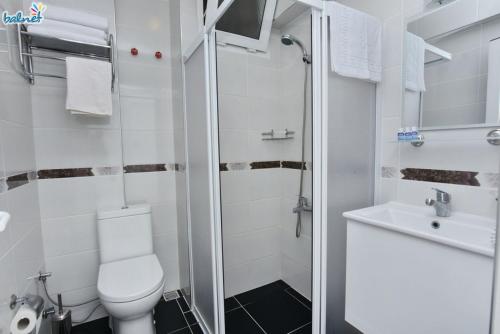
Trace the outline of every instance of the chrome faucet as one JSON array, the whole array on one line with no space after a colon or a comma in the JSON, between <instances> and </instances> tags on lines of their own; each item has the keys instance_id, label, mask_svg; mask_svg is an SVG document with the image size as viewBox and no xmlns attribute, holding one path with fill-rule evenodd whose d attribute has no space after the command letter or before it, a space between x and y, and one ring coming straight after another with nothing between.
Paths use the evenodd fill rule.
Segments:
<instances>
[{"instance_id":1,"label":"chrome faucet","mask_svg":"<svg viewBox=\"0 0 500 334\"><path fill-rule=\"evenodd\" d=\"M436 211L436 215L439 217L450 217L451 215L451 196L450 194L446 192L436 188L431 188L436 191L436 200L430 198L426 199L425 204L429 206L433 206L434 207Z\"/></svg>"},{"instance_id":2,"label":"chrome faucet","mask_svg":"<svg viewBox=\"0 0 500 334\"><path fill-rule=\"evenodd\" d=\"M308 212L312 212L312 206L309 205L308 200L306 197L301 197L303 196L299 197L297 205L294 209L293 207L293 213L300 214L300 213L305 211Z\"/></svg>"}]
</instances>

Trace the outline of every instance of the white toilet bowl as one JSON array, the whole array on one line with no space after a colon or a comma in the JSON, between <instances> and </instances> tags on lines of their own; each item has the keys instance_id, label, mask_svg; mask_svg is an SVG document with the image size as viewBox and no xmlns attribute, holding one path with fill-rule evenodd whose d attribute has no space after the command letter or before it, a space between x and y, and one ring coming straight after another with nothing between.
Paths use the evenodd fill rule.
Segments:
<instances>
[{"instance_id":1,"label":"white toilet bowl","mask_svg":"<svg viewBox=\"0 0 500 334\"><path fill-rule=\"evenodd\" d=\"M156 255L149 255L105 264L100 266L98 285L98 291L101 302L112 318L114 334L155 334L152 313L153 309L160 299L162 295L164 286L164 275Z\"/></svg>"},{"instance_id":2,"label":"white toilet bowl","mask_svg":"<svg viewBox=\"0 0 500 334\"><path fill-rule=\"evenodd\" d=\"M112 318L113 334L154 334L153 313L154 307L160 299L164 288L164 272L156 256L153 252L151 210L150 205L137 205L121 209L98 213L98 230L101 262L97 286L98 294L102 304Z\"/></svg>"}]
</instances>

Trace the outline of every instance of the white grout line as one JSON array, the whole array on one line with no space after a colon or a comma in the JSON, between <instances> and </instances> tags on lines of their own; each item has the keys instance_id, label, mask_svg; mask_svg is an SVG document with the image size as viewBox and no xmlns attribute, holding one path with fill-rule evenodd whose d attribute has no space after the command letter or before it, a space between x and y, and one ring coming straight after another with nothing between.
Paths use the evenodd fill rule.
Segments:
<instances>
[{"instance_id":1,"label":"white grout line","mask_svg":"<svg viewBox=\"0 0 500 334\"><path fill-rule=\"evenodd\" d=\"M193 334L192 329L191 331L191 326L188 321L186 317L184 311L183 313L182 306L181 308L179 301L178 303L178 299L175 299L176 302L178 306L180 311L181 311L183 317L186 322L187 326L187 328L189 328L190 333ZM184 328L183 328L181 329L186 329Z\"/></svg>"},{"instance_id":2,"label":"white grout line","mask_svg":"<svg viewBox=\"0 0 500 334\"><path fill-rule=\"evenodd\" d=\"M305 304L300 300L292 294L287 291L288 289L283 290L289 295L299 302L302 305L308 309L311 310L311 308Z\"/></svg>"},{"instance_id":3,"label":"white grout line","mask_svg":"<svg viewBox=\"0 0 500 334\"><path fill-rule=\"evenodd\" d=\"M239 301L235 298L240 305L241 307L248 315L257 325L263 332L263 333L267 334L267 333L260 325L245 308Z\"/></svg>"},{"instance_id":4,"label":"white grout line","mask_svg":"<svg viewBox=\"0 0 500 334\"><path fill-rule=\"evenodd\" d=\"M172 332L168 332L167 334L174 334L186 329L187 328L189 329L192 334L191 328L190 330L190 326L187 326L176 330Z\"/></svg>"},{"instance_id":5,"label":"white grout line","mask_svg":"<svg viewBox=\"0 0 500 334\"><path fill-rule=\"evenodd\" d=\"M237 307L232 308L228 310L225 309L225 311L224 309L225 313L230 312L237 309L241 308L241 306L237 306ZM237 299L233 296L234 297L230 297L228 298L232 298L240 305L241 305Z\"/></svg>"},{"instance_id":6,"label":"white grout line","mask_svg":"<svg viewBox=\"0 0 500 334\"><path fill-rule=\"evenodd\" d=\"M286 334L290 334L295 333L299 330L306 327L307 326L311 324L312 324L312 322L308 322L310 323L307 323L304 325L300 327L295 329L292 331Z\"/></svg>"}]
</instances>

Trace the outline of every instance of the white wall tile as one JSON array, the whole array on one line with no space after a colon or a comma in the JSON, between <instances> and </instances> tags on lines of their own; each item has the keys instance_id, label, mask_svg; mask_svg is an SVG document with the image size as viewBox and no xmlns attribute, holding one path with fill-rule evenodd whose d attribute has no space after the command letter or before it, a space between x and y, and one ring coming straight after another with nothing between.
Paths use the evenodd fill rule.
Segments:
<instances>
[{"instance_id":1,"label":"white wall tile","mask_svg":"<svg viewBox=\"0 0 500 334\"><path fill-rule=\"evenodd\" d=\"M278 254L280 250L279 243L279 228L269 228L271 229L261 230L236 236L228 237L224 238L223 242L224 252L224 265L227 266L235 265L273 255Z\"/></svg>"},{"instance_id":2,"label":"white wall tile","mask_svg":"<svg viewBox=\"0 0 500 334\"><path fill-rule=\"evenodd\" d=\"M248 201L250 199L250 195L248 190L250 186L250 171L229 171L221 173L221 200L223 204L230 203L235 203L244 201Z\"/></svg>"},{"instance_id":3,"label":"white wall tile","mask_svg":"<svg viewBox=\"0 0 500 334\"><path fill-rule=\"evenodd\" d=\"M132 203L141 203L146 202L152 204L156 204L171 201L175 201L175 173L171 172L153 172L149 173L136 173L126 174L126 178L125 180L127 196L128 201Z\"/></svg>"},{"instance_id":4,"label":"white wall tile","mask_svg":"<svg viewBox=\"0 0 500 334\"><path fill-rule=\"evenodd\" d=\"M1 139L3 143L15 143L15 145L3 145L3 156L5 171L7 175L13 175L35 169L35 151L33 145L33 133L31 128L13 123L4 121L0 121L1 133L2 138ZM23 152L23 154L19 154L19 152Z\"/></svg>"},{"instance_id":5,"label":"white wall tile","mask_svg":"<svg viewBox=\"0 0 500 334\"><path fill-rule=\"evenodd\" d=\"M37 225L23 238L19 242L14 245L12 252L15 268L15 272L17 284L17 290L20 294L25 292L29 285L34 282L26 279L37 275L44 265L43 243L41 235L41 229L39 225Z\"/></svg>"},{"instance_id":6,"label":"white wall tile","mask_svg":"<svg viewBox=\"0 0 500 334\"><path fill-rule=\"evenodd\" d=\"M153 238L154 244L154 250L163 268L164 273L166 282L166 290L171 291L177 289L179 286L179 270L178 241L176 233L173 233L169 235L156 236Z\"/></svg>"},{"instance_id":7,"label":"white wall tile","mask_svg":"<svg viewBox=\"0 0 500 334\"><path fill-rule=\"evenodd\" d=\"M40 212L38 194L38 188L36 183L32 182L23 186L13 189L6 193L9 200L9 208L8 212L11 214L10 231L12 240L19 240L24 237L25 237L28 232L40 224Z\"/></svg>"},{"instance_id":8,"label":"white wall tile","mask_svg":"<svg viewBox=\"0 0 500 334\"><path fill-rule=\"evenodd\" d=\"M31 127L32 126L31 107L31 102L29 90L29 87L25 79L23 78L17 73L13 71L0 71L0 99L2 102L2 107L0 110L0 119Z\"/></svg>"},{"instance_id":9,"label":"white wall tile","mask_svg":"<svg viewBox=\"0 0 500 334\"><path fill-rule=\"evenodd\" d=\"M90 129L86 130L74 129L45 129L39 128L35 130L35 138L37 162L37 167L41 169L91 167L98 166L117 166L121 165L121 135L119 130L106 130Z\"/></svg>"},{"instance_id":10,"label":"white wall tile","mask_svg":"<svg viewBox=\"0 0 500 334\"><path fill-rule=\"evenodd\" d=\"M150 97L124 96L122 93L120 100L121 110L123 117L123 128L127 130L173 130L172 113L173 112L171 102L170 96L164 97Z\"/></svg>"},{"instance_id":11,"label":"white wall tile","mask_svg":"<svg viewBox=\"0 0 500 334\"><path fill-rule=\"evenodd\" d=\"M175 161L173 132L171 131L130 130L126 130L123 134L124 138L124 152L125 164L135 165L136 164L159 163L172 163Z\"/></svg>"},{"instance_id":12,"label":"white wall tile","mask_svg":"<svg viewBox=\"0 0 500 334\"><path fill-rule=\"evenodd\" d=\"M224 265L225 293L225 298L256 288L275 281L281 278L280 260L280 256L270 256L243 264L234 266Z\"/></svg>"},{"instance_id":13,"label":"white wall tile","mask_svg":"<svg viewBox=\"0 0 500 334\"><path fill-rule=\"evenodd\" d=\"M311 295L311 267L304 267L303 265L299 264L292 259L286 256L282 256L282 279L298 292L311 301L312 296Z\"/></svg>"},{"instance_id":14,"label":"white wall tile","mask_svg":"<svg viewBox=\"0 0 500 334\"><path fill-rule=\"evenodd\" d=\"M71 254L63 256L53 257L46 258L46 266L47 270L53 273L50 281L48 285L48 290L50 294L61 292L65 292L88 287L95 286L97 283L99 264L100 264L98 251L94 250L85 252Z\"/></svg>"},{"instance_id":15,"label":"white wall tile","mask_svg":"<svg viewBox=\"0 0 500 334\"><path fill-rule=\"evenodd\" d=\"M14 261L13 253L9 253L0 258L0 305L7 305L10 300L10 296L17 291L16 276L16 265Z\"/></svg>"},{"instance_id":16,"label":"white wall tile","mask_svg":"<svg viewBox=\"0 0 500 334\"><path fill-rule=\"evenodd\" d=\"M247 79L248 75L247 64L247 57L245 53L234 52L219 47L217 53L218 87L219 93L226 94L245 96L247 92Z\"/></svg>"},{"instance_id":17,"label":"white wall tile","mask_svg":"<svg viewBox=\"0 0 500 334\"><path fill-rule=\"evenodd\" d=\"M248 122L255 117L249 117L251 112L250 108L252 100L247 97L227 94L219 94L219 129L223 131L226 130L246 130L248 126ZM221 147L227 146L228 142L221 141Z\"/></svg>"},{"instance_id":18,"label":"white wall tile","mask_svg":"<svg viewBox=\"0 0 500 334\"><path fill-rule=\"evenodd\" d=\"M40 211L43 219L57 218L61 217L90 214L95 214L98 210L121 207L123 203L121 176L101 176L97 177L88 177L60 179L39 180Z\"/></svg>"},{"instance_id":19,"label":"white wall tile","mask_svg":"<svg viewBox=\"0 0 500 334\"><path fill-rule=\"evenodd\" d=\"M160 204L156 204L152 206L153 233L153 235L158 236L168 234L173 234L177 233L177 218L176 201L166 201Z\"/></svg>"},{"instance_id":20,"label":"white wall tile","mask_svg":"<svg viewBox=\"0 0 500 334\"><path fill-rule=\"evenodd\" d=\"M67 254L76 253L98 249L96 217L95 213L86 215L61 217L63 218L47 219L42 221L42 229L44 241L45 257L51 257L62 256Z\"/></svg>"},{"instance_id":21,"label":"white wall tile","mask_svg":"<svg viewBox=\"0 0 500 334\"><path fill-rule=\"evenodd\" d=\"M86 129L90 128L103 129L119 129L120 125L120 121L119 114L116 109L111 117L91 117L79 115L73 115L66 110L66 87L64 81L47 84L47 81L37 81L36 85L32 86L31 91L31 98L37 102L32 104L33 123L35 128L59 128Z\"/></svg>"},{"instance_id":22,"label":"white wall tile","mask_svg":"<svg viewBox=\"0 0 500 334\"><path fill-rule=\"evenodd\" d=\"M220 161L227 162L244 162L249 161L248 150L248 132L240 130L221 130L219 134L219 139L222 144L220 146Z\"/></svg>"}]
</instances>

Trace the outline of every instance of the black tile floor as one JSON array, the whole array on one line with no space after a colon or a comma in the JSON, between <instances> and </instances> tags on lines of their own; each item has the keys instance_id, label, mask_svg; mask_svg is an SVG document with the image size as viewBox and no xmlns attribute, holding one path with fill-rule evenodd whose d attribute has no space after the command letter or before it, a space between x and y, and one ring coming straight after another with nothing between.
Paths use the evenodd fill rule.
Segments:
<instances>
[{"instance_id":1,"label":"black tile floor","mask_svg":"<svg viewBox=\"0 0 500 334\"><path fill-rule=\"evenodd\" d=\"M301 295L288 285L284 281L280 280L253 290L248 291L225 300L226 326L226 333L231 334L264 334L311 333L312 309L311 302Z\"/></svg>"},{"instance_id":2,"label":"black tile floor","mask_svg":"<svg viewBox=\"0 0 500 334\"><path fill-rule=\"evenodd\" d=\"M188 305L182 296L177 299L166 302L162 299L155 308L154 320L155 319L156 334L202 334L203 332L195 317L190 310ZM108 325L109 321L108 318L103 318L73 327L72 334L112 334L112 333Z\"/></svg>"},{"instance_id":3,"label":"black tile floor","mask_svg":"<svg viewBox=\"0 0 500 334\"><path fill-rule=\"evenodd\" d=\"M284 282L280 280L253 290L248 291L225 300L226 328L226 334L307 334L311 333L312 306L310 301L305 298ZM155 322L157 334L198 334L203 333L200 326L192 313L183 297L166 302L162 299L155 308ZM111 334L108 324L108 318L104 318L73 327L72 334Z\"/></svg>"}]
</instances>

